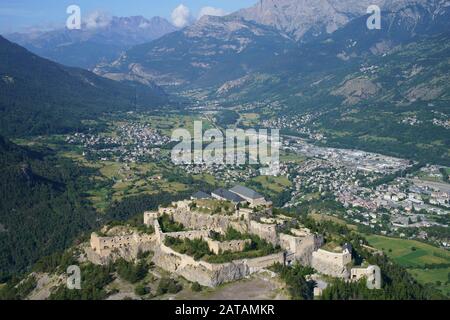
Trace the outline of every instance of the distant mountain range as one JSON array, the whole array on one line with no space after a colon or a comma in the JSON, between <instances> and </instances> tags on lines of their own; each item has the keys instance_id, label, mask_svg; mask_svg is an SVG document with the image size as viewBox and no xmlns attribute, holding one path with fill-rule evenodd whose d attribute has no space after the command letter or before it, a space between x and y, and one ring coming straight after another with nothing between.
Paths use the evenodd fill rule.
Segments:
<instances>
[{"instance_id":1,"label":"distant mountain range","mask_svg":"<svg viewBox=\"0 0 450 320\"><path fill-rule=\"evenodd\" d=\"M272 27L262 25L233 16L223 17L204 16L197 23L182 30L172 33L152 42L134 47L128 51L111 64L102 64L96 67L93 72L115 80L130 80L145 84L149 81L154 81L160 85L173 86L183 86L195 83L202 85L220 84L227 80L231 80L262 68L269 63L272 58L278 55L283 55L290 49L295 49L295 44L291 39Z\"/></svg>"},{"instance_id":2,"label":"distant mountain range","mask_svg":"<svg viewBox=\"0 0 450 320\"><path fill-rule=\"evenodd\" d=\"M121 52L126 50L135 45L146 43L156 39L166 34L177 30L178 29L165 19L160 17L155 17L148 19L141 16L125 17L96 17L95 24L91 23L83 23L81 30L70 30L65 28L46 32L14 33L4 36L9 40L23 46L32 52L36 54L62 64L89 69L101 62L109 61L117 58Z\"/></svg>"},{"instance_id":3,"label":"distant mountain range","mask_svg":"<svg viewBox=\"0 0 450 320\"><path fill-rule=\"evenodd\" d=\"M150 80L162 85L200 86L223 83L256 73L280 74L307 69L312 72L331 67L330 63L341 66L343 62L352 62L370 55L384 54L399 45L406 44L421 36L449 31L450 1L436 0L391 0L374 1L382 6L383 30L368 30L366 26L366 9L373 1L339 0L263 0L253 8L242 10L225 17L204 17L194 24L182 30L169 34L147 44L135 46L112 63L99 64L93 72L115 80L132 80L144 83ZM340 22L333 20L345 13L345 18ZM324 29L324 33L316 32L312 30Z\"/></svg>"},{"instance_id":4,"label":"distant mountain range","mask_svg":"<svg viewBox=\"0 0 450 320\"><path fill-rule=\"evenodd\" d=\"M207 98L220 101L224 108L248 102L260 102L261 110L255 110L267 118L285 115L293 116L307 112L319 112L323 115L315 121L316 129L326 134L330 142L342 146L381 151L378 141L383 141L383 147L393 154L424 159L429 158L436 162L450 163L449 152L450 142L437 136L446 136L445 126L427 125L431 122L444 124L449 114L450 66L448 47L450 36L450 0L261 0L254 6L223 17L205 16L182 30L166 27L167 34L148 42L141 33L122 32L128 24L132 31L148 21L142 18L114 18L98 31L73 32L74 42L66 48L79 48L83 53L74 57L82 57L91 49L101 55L102 49L112 45L110 39L118 38L114 46L133 46L112 60L93 55L98 62L92 69L95 74L116 81L100 82L107 87L123 85L120 92L127 92L128 102L120 105L130 105L129 87L144 94L146 86L158 97L158 85L175 93L188 89L201 89ZM111 95L109 90L94 90L98 85L88 87L84 77L98 81L106 80L80 70L71 69L68 74L82 80L77 101L92 105L92 99L107 101ZM377 4L382 8L382 30L369 30L366 25L368 5ZM57 32L42 35L35 40L35 47L61 48L56 43L65 43L56 36ZM402 122L408 114L423 117L420 135L413 134L408 126ZM358 123L363 123L370 128L376 128L375 122L382 118L387 125L375 132L358 127L355 122L347 122L349 112L358 117ZM49 86L60 90L61 86L38 72L43 87L37 91L40 98ZM19 79L11 74L19 70L10 69L2 74L4 87ZM434 114L443 114L444 118L426 118L426 108L429 104ZM392 118L384 113L386 108L393 112ZM20 99L25 99L30 94L22 94ZM119 104L120 99L116 99L111 105ZM29 74L24 68L22 78ZM270 109L273 102L279 107ZM87 51L80 43L91 48ZM156 25L164 25L161 19ZM420 148L412 145L420 142ZM52 101L46 98L37 101ZM58 65L61 70L69 69ZM361 120L370 117L370 121Z\"/></svg>"},{"instance_id":5,"label":"distant mountain range","mask_svg":"<svg viewBox=\"0 0 450 320\"><path fill-rule=\"evenodd\" d=\"M403 13L414 21L418 12L414 10L418 8L427 12L427 14L438 15L440 9L448 5L448 1L444 0L431 1L427 0L260 0L256 5L250 8L240 10L233 15L262 24L272 26L300 41L304 42L314 39L319 36L330 34L343 27L356 18L363 16L367 13L367 8L372 5L378 5L381 9L383 14L389 12L396 12L409 8Z\"/></svg>"},{"instance_id":6,"label":"distant mountain range","mask_svg":"<svg viewBox=\"0 0 450 320\"><path fill-rule=\"evenodd\" d=\"M140 107L148 108L165 102L167 98L163 91L157 86L115 82L98 76L88 71L82 69L67 67L36 56L20 46L0 37L0 134L8 136L20 136L69 132L83 127L82 120L89 119L94 119L105 112L121 110L134 110Z\"/></svg>"},{"instance_id":7,"label":"distant mountain range","mask_svg":"<svg viewBox=\"0 0 450 320\"><path fill-rule=\"evenodd\" d=\"M450 141L439 139L448 135L446 129L429 124L443 119L434 120L425 115L427 105L435 106L428 111L449 115L450 89L448 44L450 37L450 0L386 0L382 1L330 0L263 0L251 8L242 10L225 17L204 17L194 24L182 30L171 33L147 44L135 46L112 63L100 64L94 69L95 73L114 80L135 82L143 84L154 82L163 86L170 86L172 90L199 89L207 93L209 99L219 99L223 107L234 106L247 102L262 102L260 106L269 106L275 101L279 107L273 110L269 107L253 111L272 117L318 111L324 115L316 121L317 130L325 133L335 145L387 152L399 156L450 164L449 150ZM378 3L382 9L382 30L369 30L366 25L368 5ZM402 122L410 113L425 117L416 129ZM365 124L367 131L348 120L348 112L353 112L358 121ZM385 125L382 129L376 125L381 118ZM412 133L420 127L419 134ZM394 112L388 117L385 112ZM368 129L378 128L377 132ZM369 117L370 121L362 120Z\"/></svg>"}]
</instances>

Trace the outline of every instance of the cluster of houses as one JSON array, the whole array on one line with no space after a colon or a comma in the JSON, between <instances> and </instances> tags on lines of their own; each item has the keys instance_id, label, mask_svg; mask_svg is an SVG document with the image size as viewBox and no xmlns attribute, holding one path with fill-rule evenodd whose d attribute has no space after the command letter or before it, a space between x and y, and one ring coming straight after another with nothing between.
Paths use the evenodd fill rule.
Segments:
<instances>
[{"instance_id":1,"label":"cluster of houses","mask_svg":"<svg viewBox=\"0 0 450 320\"><path fill-rule=\"evenodd\" d=\"M296 142L285 143L285 149L294 153L309 156L308 160L301 162L290 161L281 164L280 174L287 177L292 183L291 198L283 205L287 208L297 206L311 198L325 196L333 198L346 209L341 212L333 212L333 214L357 224L365 225L384 234L403 236L402 228L420 228L417 233L409 236L413 238L423 238L423 228L434 226L446 226L443 218L449 214L450 202L450 188L448 184L416 179L410 174L406 173L412 162L405 160L354 150L345 150L316 147L304 142L295 140ZM442 178L442 167L428 166L421 171L438 181ZM399 177L386 183L377 183L387 175L397 173ZM448 239L431 239L438 245L444 245ZM436 220L437 215L442 218Z\"/></svg>"},{"instance_id":2,"label":"cluster of houses","mask_svg":"<svg viewBox=\"0 0 450 320\"><path fill-rule=\"evenodd\" d=\"M319 117L324 113L320 112L310 112L312 113L301 114L303 115L282 116L277 118L265 120L262 121L262 127L273 128L281 130L286 129L291 130L303 135L307 136L309 139L318 141L327 140L323 133L316 131L306 125L309 124Z\"/></svg>"},{"instance_id":3,"label":"cluster of houses","mask_svg":"<svg viewBox=\"0 0 450 320\"><path fill-rule=\"evenodd\" d=\"M128 122L115 128L115 134L109 135L94 133L76 133L67 137L66 142L70 144L80 145L84 148L83 155L90 160L113 161L119 161L127 163L133 163L148 160L148 158L159 158L160 154L160 148L170 142L170 138L162 134L157 130L151 128L148 124L144 124L137 122Z\"/></svg>"},{"instance_id":4,"label":"cluster of houses","mask_svg":"<svg viewBox=\"0 0 450 320\"><path fill-rule=\"evenodd\" d=\"M223 164L208 164L205 163L201 164L184 164L183 169L189 174L195 175L200 174L205 174L212 175L216 179L222 181L226 183L237 183L241 181L245 181L260 175L260 172L252 166L242 166Z\"/></svg>"}]
</instances>

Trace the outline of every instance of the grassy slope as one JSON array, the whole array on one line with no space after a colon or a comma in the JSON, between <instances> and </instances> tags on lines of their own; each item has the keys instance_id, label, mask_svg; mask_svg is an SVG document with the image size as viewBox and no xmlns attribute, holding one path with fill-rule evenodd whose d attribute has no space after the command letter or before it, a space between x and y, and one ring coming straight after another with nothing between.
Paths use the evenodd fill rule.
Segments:
<instances>
[{"instance_id":1,"label":"grassy slope","mask_svg":"<svg viewBox=\"0 0 450 320\"><path fill-rule=\"evenodd\" d=\"M425 284L433 284L441 291L448 294L450 293L450 283L445 284L448 280L448 275L450 271L450 267L436 268L432 269L425 267L429 265L450 264L450 252L418 241L392 238L375 235L371 235L366 237L370 244L376 248L381 249L391 258L396 262L404 267L419 281ZM436 281L440 281L441 285L436 285ZM412 249L413 247L417 249L414 252Z\"/></svg>"}]
</instances>

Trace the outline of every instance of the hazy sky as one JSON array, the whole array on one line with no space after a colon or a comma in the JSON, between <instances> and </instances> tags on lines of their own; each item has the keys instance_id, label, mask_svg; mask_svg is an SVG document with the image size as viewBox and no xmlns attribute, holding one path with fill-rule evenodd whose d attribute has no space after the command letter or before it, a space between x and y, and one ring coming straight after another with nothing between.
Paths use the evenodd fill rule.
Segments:
<instances>
[{"instance_id":1,"label":"hazy sky","mask_svg":"<svg viewBox=\"0 0 450 320\"><path fill-rule=\"evenodd\" d=\"M45 29L63 28L67 17L66 8L70 5L75 4L81 8L82 17L90 14L96 11L100 11L110 15L119 16L123 16L142 15L148 18L154 16L162 16L172 21L172 14L175 8L182 4L185 6L180 10L176 11L175 20L178 24L183 24L183 19L186 15L186 8L188 8L192 18L196 18L204 7L211 7L218 10L212 10L210 9L203 12L229 13L241 8L248 7L257 2L257 0L68 0L0 0L0 33L8 33L18 31L24 31L31 28Z\"/></svg>"}]
</instances>

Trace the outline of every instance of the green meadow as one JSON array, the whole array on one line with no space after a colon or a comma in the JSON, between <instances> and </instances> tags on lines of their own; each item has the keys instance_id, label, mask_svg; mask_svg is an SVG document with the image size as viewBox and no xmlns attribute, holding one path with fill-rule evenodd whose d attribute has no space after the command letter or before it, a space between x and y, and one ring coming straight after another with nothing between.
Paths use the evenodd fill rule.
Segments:
<instances>
[{"instance_id":1,"label":"green meadow","mask_svg":"<svg viewBox=\"0 0 450 320\"><path fill-rule=\"evenodd\" d=\"M433 286L445 294L450 295L450 252L446 250L428 244L413 240L400 239L374 235L365 236L370 244L370 245L382 251L398 264L404 267L421 283Z\"/></svg>"}]
</instances>

